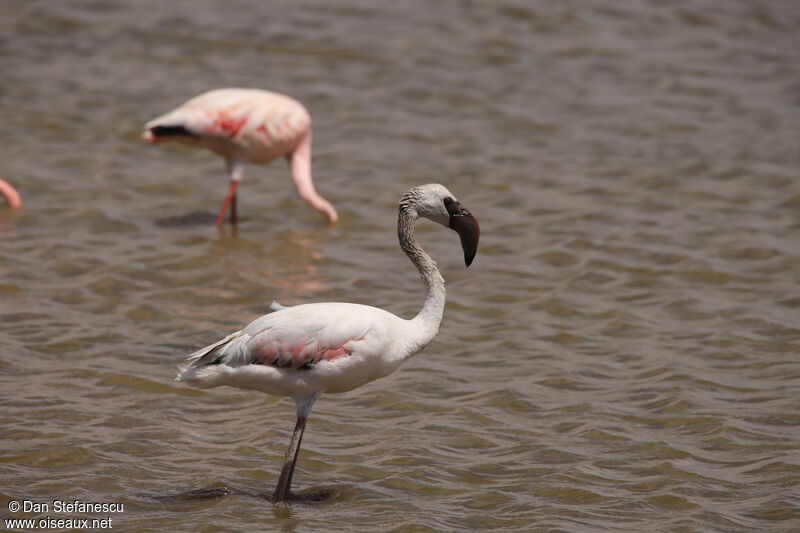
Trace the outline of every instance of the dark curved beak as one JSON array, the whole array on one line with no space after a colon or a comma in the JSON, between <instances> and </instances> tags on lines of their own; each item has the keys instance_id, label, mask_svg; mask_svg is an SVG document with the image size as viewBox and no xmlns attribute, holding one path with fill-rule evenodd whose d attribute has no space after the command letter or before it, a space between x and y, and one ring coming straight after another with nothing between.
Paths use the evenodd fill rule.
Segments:
<instances>
[{"instance_id":1,"label":"dark curved beak","mask_svg":"<svg viewBox=\"0 0 800 533\"><path fill-rule=\"evenodd\" d=\"M447 199L450 201L445 201L445 206L449 214L449 227L454 230L459 234L461 245L464 252L464 258L467 268L472 263L477 251L480 233L479 223L468 210L460 205L458 201Z\"/></svg>"}]
</instances>

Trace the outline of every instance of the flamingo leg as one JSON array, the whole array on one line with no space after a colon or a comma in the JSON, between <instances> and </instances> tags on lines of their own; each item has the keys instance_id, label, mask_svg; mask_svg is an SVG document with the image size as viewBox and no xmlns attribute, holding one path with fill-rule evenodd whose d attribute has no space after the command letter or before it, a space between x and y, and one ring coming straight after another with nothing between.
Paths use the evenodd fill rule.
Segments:
<instances>
[{"instance_id":1,"label":"flamingo leg","mask_svg":"<svg viewBox=\"0 0 800 533\"><path fill-rule=\"evenodd\" d=\"M235 226L237 223L237 196L235 192L231 200L230 209L231 212L230 217L231 224Z\"/></svg>"},{"instance_id":2,"label":"flamingo leg","mask_svg":"<svg viewBox=\"0 0 800 533\"><path fill-rule=\"evenodd\" d=\"M222 225L224 221L225 215L230 204L231 207L231 223L235 225L236 223L236 192L238 181L231 180L228 192L222 206L216 221L218 227Z\"/></svg>"},{"instance_id":3,"label":"flamingo leg","mask_svg":"<svg viewBox=\"0 0 800 533\"><path fill-rule=\"evenodd\" d=\"M303 433L305 428L306 418L299 416L286 454L285 460L273 498L273 503L286 501L290 495L290 486L299 451Z\"/></svg>"}]
</instances>

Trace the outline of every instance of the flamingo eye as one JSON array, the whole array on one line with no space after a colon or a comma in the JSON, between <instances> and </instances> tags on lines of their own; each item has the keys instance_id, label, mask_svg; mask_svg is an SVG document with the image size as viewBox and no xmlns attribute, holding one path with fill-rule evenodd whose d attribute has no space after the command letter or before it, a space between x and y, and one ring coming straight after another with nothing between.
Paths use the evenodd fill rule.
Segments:
<instances>
[{"instance_id":1,"label":"flamingo eye","mask_svg":"<svg viewBox=\"0 0 800 533\"><path fill-rule=\"evenodd\" d=\"M443 199L444 205L449 216L458 216L466 210L461 207L458 201L455 200L451 197L447 197Z\"/></svg>"}]
</instances>

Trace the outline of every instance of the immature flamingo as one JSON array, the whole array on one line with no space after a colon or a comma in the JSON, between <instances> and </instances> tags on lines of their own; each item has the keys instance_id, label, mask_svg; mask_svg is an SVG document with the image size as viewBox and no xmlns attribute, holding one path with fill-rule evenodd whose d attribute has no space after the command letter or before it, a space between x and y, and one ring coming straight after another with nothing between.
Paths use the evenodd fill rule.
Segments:
<instances>
[{"instance_id":1,"label":"immature flamingo","mask_svg":"<svg viewBox=\"0 0 800 533\"><path fill-rule=\"evenodd\" d=\"M0 195L4 198L7 203L9 208L15 209L21 207L22 204L20 195L18 193L14 188L14 187L4 180L0 178Z\"/></svg>"},{"instance_id":2,"label":"immature flamingo","mask_svg":"<svg viewBox=\"0 0 800 533\"><path fill-rule=\"evenodd\" d=\"M331 223L336 222L339 217L334 207L315 191L311 174L311 119L306 109L296 100L278 93L254 89L227 88L209 91L192 99L175 109L147 123L142 138L152 144L172 140L209 149L225 158L230 182L229 189L216 221L216 226L221 226L229 205L231 210L231 223L236 225L236 191L246 163L266 164L281 156L286 156L297 193L306 203L326 216Z\"/></svg>"},{"instance_id":3,"label":"immature flamingo","mask_svg":"<svg viewBox=\"0 0 800 533\"><path fill-rule=\"evenodd\" d=\"M421 216L450 227L459 233L466 266L470 265L476 253L479 237L479 224L446 188L437 183L411 188L402 198L399 205L398 232L400 246L418 270L427 292L422 310L409 321L379 308L349 303L315 303L286 307L274 305L277 311L258 318L242 329L190 355L190 363L179 372L176 379L201 388L229 385L292 398L296 404L297 421L273 498L275 503L289 499L291 481L307 417L316 399L324 392L337 393L349 391L393 372L407 359L421 351L438 333L445 303L445 286L436 264L417 243L414 232L415 220Z\"/></svg>"}]
</instances>

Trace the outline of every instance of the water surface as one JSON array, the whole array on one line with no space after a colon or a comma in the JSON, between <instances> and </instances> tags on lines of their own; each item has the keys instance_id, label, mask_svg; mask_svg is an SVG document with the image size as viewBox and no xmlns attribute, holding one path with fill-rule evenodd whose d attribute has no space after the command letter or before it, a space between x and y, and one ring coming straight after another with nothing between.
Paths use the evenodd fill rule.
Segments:
<instances>
[{"instance_id":1,"label":"water surface","mask_svg":"<svg viewBox=\"0 0 800 533\"><path fill-rule=\"evenodd\" d=\"M113 529L196 531L795 531L799 528L800 390L800 150L800 7L792 0L760 1L430 2L307 1L137 2L64 0L0 4L0 147L2 176L20 189L25 207L16 214L0 209L0 435L0 516L39 519L49 513L8 512L9 500L121 502L125 512L113 515ZM171 381L183 357L268 311L271 300L292 304L328 300L365 302L410 318L423 302L419 278L395 242L396 200L411 186L432 181L444 183L481 220L482 244L472 268L464 269L456 235L421 221L417 232L448 280L448 304L438 340L393 375L346 394L323 396L311 415L294 479L299 491L329 493L324 502L275 507L268 503L294 422L292 402L238 390L195 391ZM137 139L144 122L204 90L228 86L262 87L291 94L306 104L314 120L314 174L318 189L340 210L341 222L331 228L295 197L284 162L248 168L240 192L238 231L218 232L211 221L227 189L222 162L212 154L176 147L148 147Z\"/></svg>"}]
</instances>

